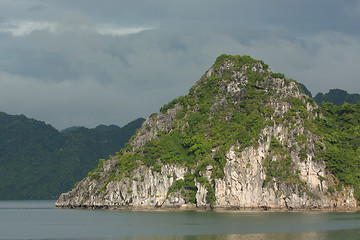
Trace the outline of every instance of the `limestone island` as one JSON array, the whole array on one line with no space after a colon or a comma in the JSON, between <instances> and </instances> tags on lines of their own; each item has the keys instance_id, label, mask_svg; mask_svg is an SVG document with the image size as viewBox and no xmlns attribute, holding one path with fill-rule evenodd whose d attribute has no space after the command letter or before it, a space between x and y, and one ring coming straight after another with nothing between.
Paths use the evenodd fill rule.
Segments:
<instances>
[{"instance_id":1,"label":"limestone island","mask_svg":"<svg viewBox=\"0 0 360 240\"><path fill-rule=\"evenodd\" d=\"M55 204L58 208L150 209L187 209L276 210L346 210L356 209L359 192L359 142L350 142L338 135L356 131L357 137L359 133L359 123L348 123L338 117L340 113L335 106L320 107L313 99L306 95L299 84L280 73L275 73L262 61L246 56L220 55L214 64L196 83L185 96L181 96L160 108L160 114L155 113L150 116L122 150L108 160L100 160L98 167L91 172L70 191L61 195ZM346 113L350 115L360 109L359 105L353 105L356 110ZM329 107L336 109L330 112Z\"/></svg>"}]
</instances>

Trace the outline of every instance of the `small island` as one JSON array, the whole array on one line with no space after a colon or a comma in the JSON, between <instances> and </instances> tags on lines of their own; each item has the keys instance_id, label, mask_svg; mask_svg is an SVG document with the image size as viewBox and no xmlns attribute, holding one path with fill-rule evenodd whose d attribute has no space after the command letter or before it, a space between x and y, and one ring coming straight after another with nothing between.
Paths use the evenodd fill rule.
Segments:
<instances>
[{"instance_id":1,"label":"small island","mask_svg":"<svg viewBox=\"0 0 360 240\"><path fill-rule=\"evenodd\" d=\"M160 113L151 115L121 151L108 160L101 160L96 168L92 171L70 191L62 194L56 203L56 207L64 208L157 209L188 209L275 210L347 210L356 209L360 194L359 186L360 104L337 106L329 103L319 106L314 100L304 93L300 85L294 80L288 79L281 73L275 73L262 61L246 56L220 55L214 64L196 83L185 96L181 96L160 108Z\"/></svg>"}]
</instances>

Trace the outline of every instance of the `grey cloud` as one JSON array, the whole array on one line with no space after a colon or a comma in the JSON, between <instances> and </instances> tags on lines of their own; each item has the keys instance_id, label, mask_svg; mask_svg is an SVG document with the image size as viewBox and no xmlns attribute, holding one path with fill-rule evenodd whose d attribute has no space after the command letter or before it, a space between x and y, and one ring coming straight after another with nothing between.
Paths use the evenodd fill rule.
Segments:
<instances>
[{"instance_id":1,"label":"grey cloud","mask_svg":"<svg viewBox=\"0 0 360 240\"><path fill-rule=\"evenodd\" d=\"M31 6L27 9L31 12L38 12L45 9L47 7L43 4L36 4Z\"/></svg>"},{"instance_id":2,"label":"grey cloud","mask_svg":"<svg viewBox=\"0 0 360 240\"><path fill-rule=\"evenodd\" d=\"M303 39L298 41L292 41L276 38L269 41L255 41L252 45L248 47L249 52L256 56L261 56L275 71L284 72L287 76L305 84L314 94L327 91L332 88L341 88L353 92L360 92L360 84L358 84L357 64L360 56L360 40L352 36L334 32L322 32L310 38Z\"/></svg>"},{"instance_id":3,"label":"grey cloud","mask_svg":"<svg viewBox=\"0 0 360 240\"><path fill-rule=\"evenodd\" d=\"M179 1L170 3L164 0L147 1L44 1L22 1L25 6L17 6L21 2L5 1L0 2L0 13L5 13L4 6L8 11L5 22L12 18L10 13L16 9L20 13L14 13L14 20L24 12L26 21L34 19L62 23L65 28L68 24L75 30L53 35L46 31L35 31L26 36L14 37L8 33L0 33L0 109L9 113L24 114L47 122L60 129L74 125L83 125L91 127L101 124L117 124L122 125L137 117L146 117L174 98L186 94L189 89L211 65L219 54L246 54L265 61L276 71L305 84L315 94L319 91L325 92L332 88L342 88L351 92L360 92L357 69L360 53L359 29L348 23L357 18L351 14L351 6L360 6L357 1L295 1L291 4L284 0L269 1L265 0L245 1ZM94 31L83 31L80 27L76 32L76 26L87 25L94 25L108 23L117 26L152 26L156 29L125 36L101 35ZM43 8L38 10L39 16L35 17L29 9L37 4L44 4Z\"/></svg>"}]
</instances>

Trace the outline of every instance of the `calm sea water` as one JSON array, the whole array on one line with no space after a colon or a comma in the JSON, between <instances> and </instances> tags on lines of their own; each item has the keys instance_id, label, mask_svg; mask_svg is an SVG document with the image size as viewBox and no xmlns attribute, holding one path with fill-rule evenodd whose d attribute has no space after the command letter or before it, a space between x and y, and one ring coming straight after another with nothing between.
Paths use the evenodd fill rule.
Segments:
<instances>
[{"instance_id":1,"label":"calm sea water","mask_svg":"<svg viewBox=\"0 0 360 240\"><path fill-rule=\"evenodd\" d=\"M360 212L354 213L292 212L213 212L179 211L143 211L95 210L54 209L54 201L0 201L0 239L99 239L104 240L127 239L141 240L146 239L174 240L183 239L188 240L192 239L201 240L205 239L222 240L229 239L233 240L274 239L280 240L293 239L325 240L346 239L356 240L360 239Z\"/></svg>"}]
</instances>

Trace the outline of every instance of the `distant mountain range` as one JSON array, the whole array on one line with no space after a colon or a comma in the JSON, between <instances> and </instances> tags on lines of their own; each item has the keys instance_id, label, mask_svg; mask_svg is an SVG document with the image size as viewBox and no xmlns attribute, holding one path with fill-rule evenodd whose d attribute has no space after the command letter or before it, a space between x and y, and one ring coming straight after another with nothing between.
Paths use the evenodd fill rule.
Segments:
<instances>
[{"instance_id":1,"label":"distant mountain range","mask_svg":"<svg viewBox=\"0 0 360 240\"><path fill-rule=\"evenodd\" d=\"M346 102L351 104L355 104L359 102L360 100L360 94L349 94L347 91L339 89L331 89L328 93L322 94L324 93L318 93L314 98L315 101L320 105L324 102L330 102L336 105L340 106L342 105Z\"/></svg>"},{"instance_id":2,"label":"distant mountain range","mask_svg":"<svg viewBox=\"0 0 360 240\"><path fill-rule=\"evenodd\" d=\"M71 189L75 183L85 177L89 171L96 167L100 158L107 158L119 151L140 126L145 119L139 118L122 127L100 125L96 128L90 129L83 127L71 127L60 132L50 125L34 119L30 119L23 115L9 115L0 111L0 199L56 199L60 193Z\"/></svg>"},{"instance_id":3,"label":"distant mountain range","mask_svg":"<svg viewBox=\"0 0 360 240\"><path fill-rule=\"evenodd\" d=\"M352 104L357 104L360 100L360 94L355 93L351 94L344 90L338 89L332 89L327 93L324 94L320 92L314 97L313 97L311 92L307 89L305 85L298 83L306 95L307 95L312 98L320 105L324 102L329 102L339 106L343 105L346 102Z\"/></svg>"}]
</instances>

